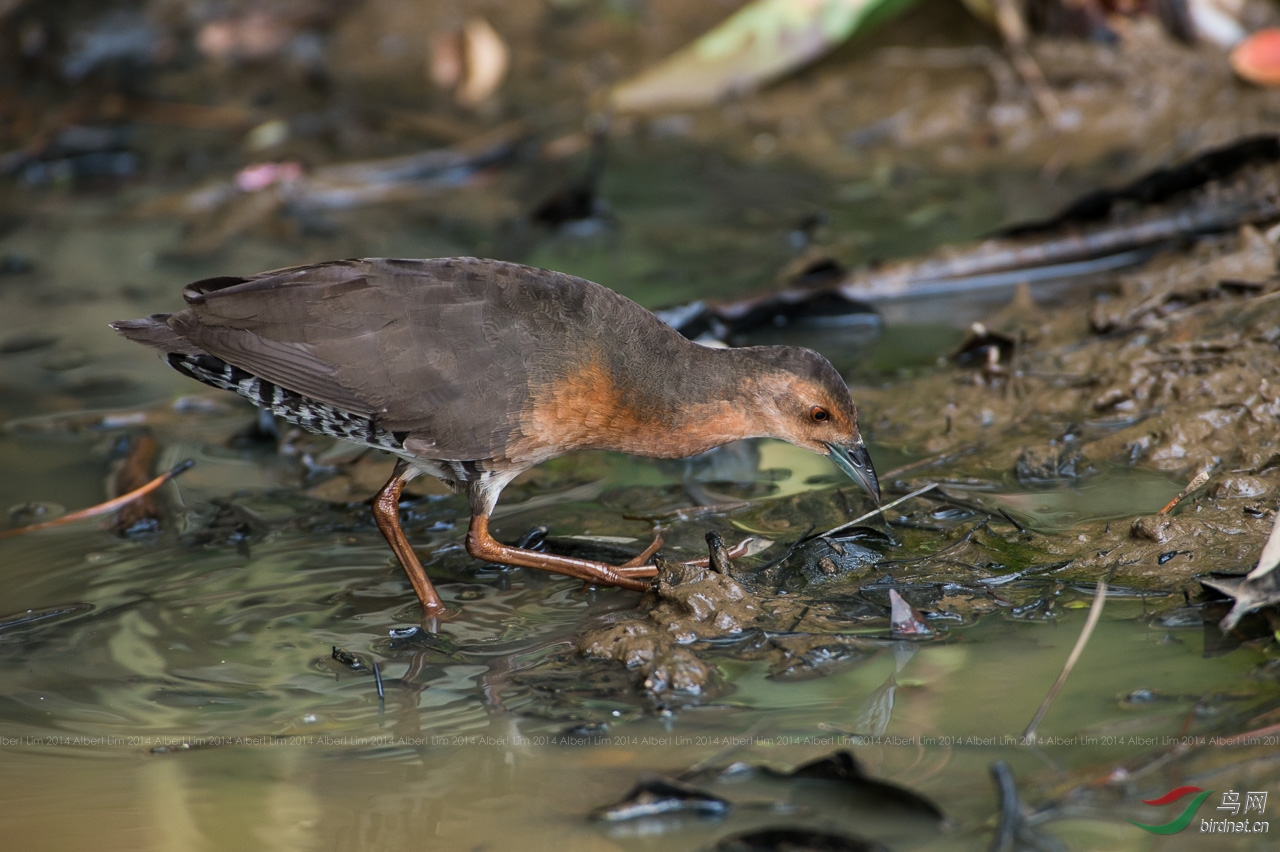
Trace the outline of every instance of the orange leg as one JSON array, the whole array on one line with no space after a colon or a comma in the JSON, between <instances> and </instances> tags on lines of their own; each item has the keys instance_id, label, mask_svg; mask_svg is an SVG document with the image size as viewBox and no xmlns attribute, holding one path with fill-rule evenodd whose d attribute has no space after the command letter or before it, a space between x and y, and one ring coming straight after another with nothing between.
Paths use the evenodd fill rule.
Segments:
<instances>
[{"instance_id":1,"label":"orange leg","mask_svg":"<svg viewBox=\"0 0 1280 852\"><path fill-rule=\"evenodd\" d=\"M639 566L622 569L602 563L586 560L541 553L502 544L491 536L488 526L489 519L486 514L476 514L472 517L466 540L466 549L471 556L487 562L540 569L562 574L591 582L606 584L643 592L649 588L649 583L623 573L624 570L635 571Z\"/></svg>"},{"instance_id":2,"label":"orange leg","mask_svg":"<svg viewBox=\"0 0 1280 852\"><path fill-rule=\"evenodd\" d=\"M417 469L411 469L406 461L398 460L391 477L376 496L373 505L373 512L376 524L400 562L414 589L426 615L433 616L441 614L445 607L403 532L399 518L399 504L403 486L418 474Z\"/></svg>"}]
</instances>

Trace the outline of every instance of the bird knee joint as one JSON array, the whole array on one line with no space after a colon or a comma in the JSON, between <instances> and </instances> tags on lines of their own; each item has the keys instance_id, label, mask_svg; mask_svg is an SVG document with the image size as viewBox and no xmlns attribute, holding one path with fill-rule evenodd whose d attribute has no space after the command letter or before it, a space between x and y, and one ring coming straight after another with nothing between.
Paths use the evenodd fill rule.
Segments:
<instances>
[{"instance_id":1,"label":"bird knee joint","mask_svg":"<svg viewBox=\"0 0 1280 852\"><path fill-rule=\"evenodd\" d=\"M486 533L482 533L473 527L468 531L465 541L465 547L469 555L477 559L486 560L494 555L500 548L496 541Z\"/></svg>"}]
</instances>

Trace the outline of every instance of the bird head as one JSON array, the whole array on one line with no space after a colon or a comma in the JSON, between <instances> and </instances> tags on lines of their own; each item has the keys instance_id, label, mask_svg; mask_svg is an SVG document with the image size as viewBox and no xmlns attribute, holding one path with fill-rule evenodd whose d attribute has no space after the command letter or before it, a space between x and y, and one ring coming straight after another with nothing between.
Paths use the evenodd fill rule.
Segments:
<instances>
[{"instance_id":1,"label":"bird head","mask_svg":"<svg viewBox=\"0 0 1280 852\"><path fill-rule=\"evenodd\" d=\"M822 356L811 350L795 347L760 347L755 350L769 365L759 382L755 395L759 410L770 427L769 437L774 437L827 456L878 503L880 499L879 483L868 452L859 432L857 412L848 387L836 369Z\"/></svg>"}]
</instances>

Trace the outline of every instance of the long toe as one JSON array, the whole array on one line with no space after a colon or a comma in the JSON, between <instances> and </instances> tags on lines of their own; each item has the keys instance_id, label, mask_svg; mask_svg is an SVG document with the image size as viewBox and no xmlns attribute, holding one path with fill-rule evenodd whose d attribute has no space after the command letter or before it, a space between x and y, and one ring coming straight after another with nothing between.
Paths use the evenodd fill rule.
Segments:
<instances>
[{"instance_id":1,"label":"long toe","mask_svg":"<svg viewBox=\"0 0 1280 852\"><path fill-rule=\"evenodd\" d=\"M650 559L656 554L663 544L664 540L661 533L656 533L654 539L646 549L636 556L619 566L620 569L629 569L642 567L647 568L653 568L647 565Z\"/></svg>"}]
</instances>

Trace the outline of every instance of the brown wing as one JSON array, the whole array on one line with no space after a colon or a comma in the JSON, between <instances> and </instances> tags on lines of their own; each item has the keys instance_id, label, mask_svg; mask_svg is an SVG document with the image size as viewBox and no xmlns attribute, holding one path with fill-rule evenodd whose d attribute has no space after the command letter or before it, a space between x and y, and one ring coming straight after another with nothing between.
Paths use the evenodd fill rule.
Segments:
<instances>
[{"instance_id":1,"label":"brown wing","mask_svg":"<svg viewBox=\"0 0 1280 852\"><path fill-rule=\"evenodd\" d=\"M565 357L592 299L618 300L616 295L582 279L495 261L462 258L431 260L350 260L276 271L244 279L228 278L198 282L183 290L190 308L168 318L166 323L186 342L268 381L311 398L371 419L387 431L408 432L417 451L443 459L501 459L536 374L545 374L549 362Z\"/></svg>"}]
</instances>

